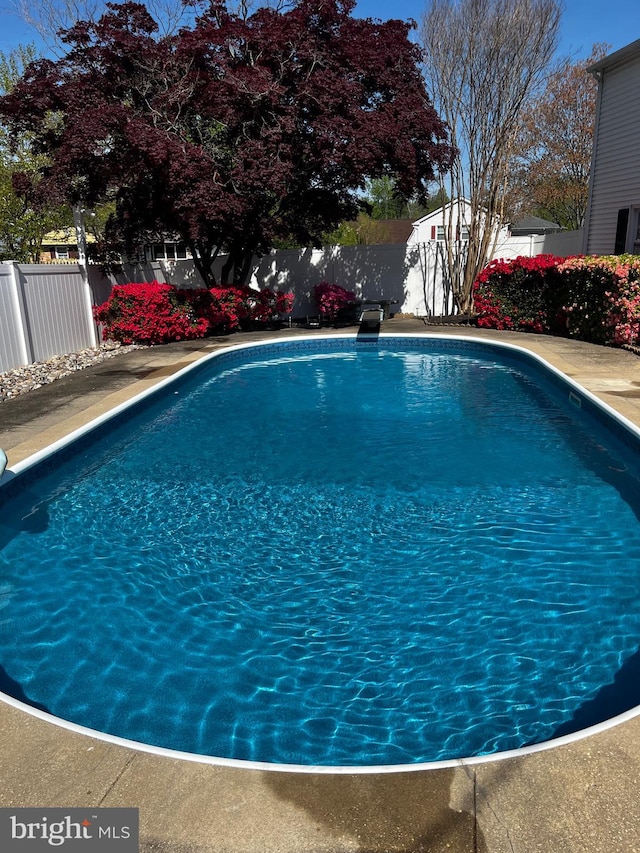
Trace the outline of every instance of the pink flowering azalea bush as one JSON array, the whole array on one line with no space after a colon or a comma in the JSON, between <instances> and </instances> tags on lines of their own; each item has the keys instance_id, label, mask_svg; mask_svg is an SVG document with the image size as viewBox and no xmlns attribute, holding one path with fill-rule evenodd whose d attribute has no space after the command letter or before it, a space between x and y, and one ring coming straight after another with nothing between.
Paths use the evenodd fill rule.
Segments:
<instances>
[{"instance_id":1,"label":"pink flowering azalea bush","mask_svg":"<svg viewBox=\"0 0 640 853\"><path fill-rule=\"evenodd\" d=\"M562 259L551 255L540 255L533 257L521 256L511 260L496 259L490 262L479 275L474 284L473 293L475 310L478 315L477 326L498 329L512 329L539 333L559 330L563 327L562 305L563 299L562 282L556 268Z\"/></svg>"},{"instance_id":2,"label":"pink flowering azalea bush","mask_svg":"<svg viewBox=\"0 0 640 853\"><path fill-rule=\"evenodd\" d=\"M617 346L640 344L640 256L625 255L613 256L577 256L566 258L541 255L536 257L492 261L482 272L474 284L474 303L479 326L498 329L513 329L566 335L590 342Z\"/></svg>"},{"instance_id":3,"label":"pink flowering azalea bush","mask_svg":"<svg viewBox=\"0 0 640 853\"><path fill-rule=\"evenodd\" d=\"M338 285L324 281L313 287L315 298L319 313L326 319L330 321L335 321L338 317L339 313L349 306L355 303L355 293L347 290Z\"/></svg>"},{"instance_id":4,"label":"pink flowering azalea bush","mask_svg":"<svg viewBox=\"0 0 640 853\"><path fill-rule=\"evenodd\" d=\"M293 294L269 290L257 291L247 287L218 287L209 289L182 289L155 281L148 283L131 283L114 286L107 302L93 308L95 320L103 325L103 338L126 343L160 344L172 341L200 338L216 332L224 332L246 327L250 323L261 325L274 320L280 315L290 312L293 302Z\"/></svg>"},{"instance_id":5,"label":"pink flowering azalea bush","mask_svg":"<svg viewBox=\"0 0 640 853\"><path fill-rule=\"evenodd\" d=\"M569 320L568 327L570 336L591 342L618 345L637 344L640 334L640 256L620 255L616 256L590 256L569 258L560 263L558 269L567 283L568 293L566 309Z\"/></svg>"}]
</instances>

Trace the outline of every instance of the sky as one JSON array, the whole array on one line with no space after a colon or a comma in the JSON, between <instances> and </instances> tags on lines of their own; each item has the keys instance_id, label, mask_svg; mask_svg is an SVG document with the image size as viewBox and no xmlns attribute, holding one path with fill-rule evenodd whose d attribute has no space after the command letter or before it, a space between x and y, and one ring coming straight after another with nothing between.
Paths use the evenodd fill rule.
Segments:
<instances>
[{"instance_id":1,"label":"sky","mask_svg":"<svg viewBox=\"0 0 640 853\"><path fill-rule=\"evenodd\" d=\"M612 52L640 38L640 4L635 0L566 0L559 51L559 57L571 57L575 60L588 57L595 42L603 42L611 45ZM406 19L411 18L419 22L426 4L426 0L395 0L394 4L386 0L358 0L355 13L359 17L371 17L385 20L391 17ZM13 4L14 0L0 0L0 51L8 52L19 44L38 42L37 33L20 19ZM35 5L39 0L29 0Z\"/></svg>"},{"instance_id":2,"label":"sky","mask_svg":"<svg viewBox=\"0 0 640 853\"><path fill-rule=\"evenodd\" d=\"M640 4L635 0L564 0L564 10L558 56L579 59L589 57L593 43L603 42L611 45L611 53L640 38ZM358 16L385 19L391 17L406 19L411 18L419 23L427 3L423 0L395 0L394 4L386 0L358 0L356 10Z\"/></svg>"}]
</instances>

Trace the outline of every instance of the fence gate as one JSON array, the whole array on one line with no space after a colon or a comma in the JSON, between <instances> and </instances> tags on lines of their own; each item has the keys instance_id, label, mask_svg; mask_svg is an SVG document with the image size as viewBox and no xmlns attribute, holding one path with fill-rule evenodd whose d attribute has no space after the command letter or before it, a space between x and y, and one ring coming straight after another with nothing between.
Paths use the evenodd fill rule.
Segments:
<instances>
[{"instance_id":1,"label":"fence gate","mask_svg":"<svg viewBox=\"0 0 640 853\"><path fill-rule=\"evenodd\" d=\"M424 306L424 313L429 317L449 316L455 314L457 310L453 293L452 280L450 272L446 246L442 241L433 241L416 244L415 249L414 276L418 276L420 289ZM452 263L454 275L459 279L463 272L467 254L466 243L457 243L452 249Z\"/></svg>"}]
</instances>

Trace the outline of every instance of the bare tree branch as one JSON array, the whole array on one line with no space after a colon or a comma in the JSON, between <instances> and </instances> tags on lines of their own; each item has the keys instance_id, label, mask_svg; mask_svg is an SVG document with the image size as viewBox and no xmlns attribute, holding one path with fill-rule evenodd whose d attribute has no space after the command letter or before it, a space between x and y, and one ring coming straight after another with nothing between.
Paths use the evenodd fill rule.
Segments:
<instances>
[{"instance_id":1,"label":"bare tree branch","mask_svg":"<svg viewBox=\"0 0 640 853\"><path fill-rule=\"evenodd\" d=\"M78 21L96 21L106 10L107 0L12 0L15 11L24 22L33 27L52 56L61 57L66 53L67 49L60 39L60 33L68 29ZM176 32L179 28L194 17L193 9L186 6L183 0L146 0L145 5L159 27L159 36L169 35Z\"/></svg>"},{"instance_id":2,"label":"bare tree branch","mask_svg":"<svg viewBox=\"0 0 640 853\"><path fill-rule=\"evenodd\" d=\"M456 163L448 176L447 190L451 199L467 198L470 203L468 221L463 221L465 205L449 205L445 231L449 245L447 255L448 270L458 309L464 313L471 308L473 282L488 260L503 210L507 173L526 100L543 82L552 62L557 45L561 14L559 0L432 0L423 18L422 37L427 84L436 108L449 127L452 143L458 151ZM456 250L455 242L464 229L469 234L466 255Z\"/></svg>"}]
</instances>

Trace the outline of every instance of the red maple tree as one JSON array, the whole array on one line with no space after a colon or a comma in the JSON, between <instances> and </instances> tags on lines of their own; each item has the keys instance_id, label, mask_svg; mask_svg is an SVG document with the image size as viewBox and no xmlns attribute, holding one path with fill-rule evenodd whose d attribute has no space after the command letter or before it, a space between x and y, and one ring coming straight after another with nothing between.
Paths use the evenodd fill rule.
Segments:
<instances>
[{"instance_id":1,"label":"red maple tree","mask_svg":"<svg viewBox=\"0 0 640 853\"><path fill-rule=\"evenodd\" d=\"M116 198L116 211L108 225L108 234L121 246L132 247L146 235L176 233L187 245L206 284L214 284L211 263L220 252L227 255L221 281L238 284L247 280L253 257L268 251L278 237L292 237L301 244L317 244L323 233L356 216L365 179L390 174L404 194L423 193L427 182L451 163L446 129L431 105L420 73L418 48L408 39L410 24L395 20L384 22L352 18L353 0L300 0L284 11L262 7L247 17L230 11L222 0L207 3L196 2L194 24L171 36L158 37L157 25L144 6L136 3L110 4L98 22L79 22L63 36L69 52L59 61L41 60L31 65L12 93L0 99L0 114L15 138L26 132L47 160L29 186L34 199L54 196L90 207L110 196Z\"/></svg>"}]
</instances>

